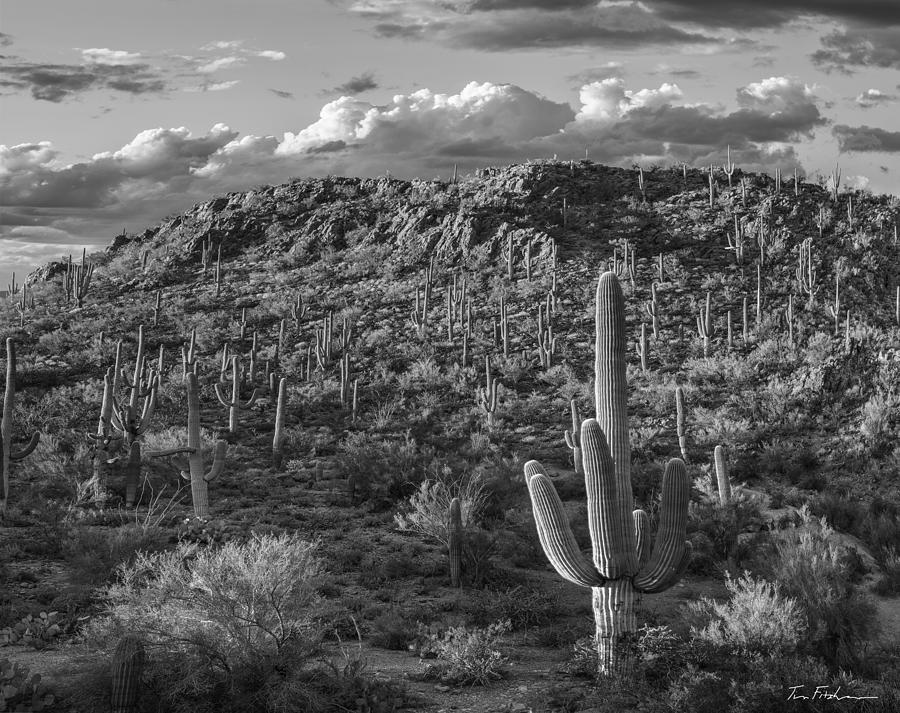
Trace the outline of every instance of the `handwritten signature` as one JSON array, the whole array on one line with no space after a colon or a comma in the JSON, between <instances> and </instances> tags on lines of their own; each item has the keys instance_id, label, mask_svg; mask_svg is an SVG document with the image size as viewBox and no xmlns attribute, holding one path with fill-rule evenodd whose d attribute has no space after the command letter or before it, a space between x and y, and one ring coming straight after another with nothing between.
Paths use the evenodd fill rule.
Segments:
<instances>
[{"instance_id":1,"label":"handwritten signature","mask_svg":"<svg viewBox=\"0 0 900 713\"><path fill-rule=\"evenodd\" d=\"M830 686L816 686L814 690L808 696L801 691L807 687L803 685L789 687L790 692L786 700L864 700L877 699L879 696L857 696L846 694L841 694L841 686L838 686L832 691Z\"/></svg>"}]
</instances>

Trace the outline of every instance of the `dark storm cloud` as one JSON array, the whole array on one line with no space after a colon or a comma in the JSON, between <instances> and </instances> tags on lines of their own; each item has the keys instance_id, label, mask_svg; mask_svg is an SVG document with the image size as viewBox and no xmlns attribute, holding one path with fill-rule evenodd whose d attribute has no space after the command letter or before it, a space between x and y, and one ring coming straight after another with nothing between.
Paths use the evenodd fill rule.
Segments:
<instances>
[{"instance_id":1,"label":"dark storm cloud","mask_svg":"<svg viewBox=\"0 0 900 713\"><path fill-rule=\"evenodd\" d=\"M0 68L3 85L28 90L35 99L58 103L86 91L105 88L132 94L159 93L166 89L166 82L145 64L112 65L108 64L86 65L51 64L33 63L20 61Z\"/></svg>"},{"instance_id":2,"label":"dark storm cloud","mask_svg":"<svg viewBox=\"0 0 900 713\"><path fill-rule=\"evenodd\" d=\"M378 88L379 84L375 79L372 72L364 72L335 87L328 91L353 96L363 92Z\"/></svg>"},{"instance_id":3,"label":"dark storm cloud","mask_svg":"<svg viewBox=\"0 0 900 713\"><path fill-rule=\"evenodd\" d=\"M824 48L814 52L811 56L813 62L827 70L832 69L851 73L854 67L874 67L900 69L900 25L892 27L854 27L835 31L825 36L820 40Z\"/></svg>"},{"instance_id":4,"label":"dark storm cloud","mask_svg":"<svg viewBox=\"0 0 900 713\"><path fill-rule=\"evenodd\" d=\"M878 128L866 126L853 127L846 125L835 125L832 130L832 134L838 139L839 149L842 153L853 152L900 152L900 131L889 131Z\"/></svg>"},{"instance_id":5,"label":"dark storm cloud","mask_svg":"<svg viewBox=\"0 0 900 713\"><path fill-rule=\"evenodd\" d=\"M645 0L645 4L665 19L676 22L689 22L703 26L736 29L749 29L778 27L801 17L814 15L839 20L855 21L876 25L900 23L900 4L894 0L855 0L851 2L844 0L732 0L725 2L718 0Z\"/></svg>"}]
</instances>

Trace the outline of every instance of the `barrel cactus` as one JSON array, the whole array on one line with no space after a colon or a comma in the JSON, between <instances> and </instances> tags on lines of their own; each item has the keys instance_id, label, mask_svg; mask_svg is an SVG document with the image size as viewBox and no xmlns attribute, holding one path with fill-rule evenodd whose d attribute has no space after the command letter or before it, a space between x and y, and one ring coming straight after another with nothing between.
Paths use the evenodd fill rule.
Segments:
<instances>
[{"instance_id":1,"label":"barrel cactus","mask_svg":"<svg viewBox=\"0 0 900 713\"><path fill-rule=\"evenodd\" d=\"M551 564L565 580L591 588L601 675L628 675L633 663L632 646L636 625L634 607L635 594L662 592L677 582L690 561L691 545L685 539L690 488L684 463L679 458L668 461L663 478L660 518L656 541L651 549L647 513L634 509L630 473L630 446L628 435L625 353L627 340L622 291L615 273L607 272L600 277L596 293L595 390L596 418L586 419L580 427L589 527L594 556L590 560L578 547L562 503L542 465L533 460L525 464L525 474L540 541Z\"/></svg>"}]
</instances>

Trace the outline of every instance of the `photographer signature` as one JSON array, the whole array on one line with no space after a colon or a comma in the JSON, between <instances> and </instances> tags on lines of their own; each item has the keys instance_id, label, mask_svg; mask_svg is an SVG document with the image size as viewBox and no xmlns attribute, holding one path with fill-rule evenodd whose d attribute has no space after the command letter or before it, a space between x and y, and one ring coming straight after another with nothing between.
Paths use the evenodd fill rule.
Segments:
<instances>
[{"instance_id":1,"label":"photographer signature","mask_svg":"<svg viewBox=\"0 0 900 713\"><path fill-rule=\"evenodd\" d=\"M877 699L879 696L857 696L840 694L841 686L837 686L835 690L830 690L831 686L816 686L809 696L801 692L807 686L801 685L788 687L790 692L786 700L862 700Z\"/></svg>"}]
</instances>

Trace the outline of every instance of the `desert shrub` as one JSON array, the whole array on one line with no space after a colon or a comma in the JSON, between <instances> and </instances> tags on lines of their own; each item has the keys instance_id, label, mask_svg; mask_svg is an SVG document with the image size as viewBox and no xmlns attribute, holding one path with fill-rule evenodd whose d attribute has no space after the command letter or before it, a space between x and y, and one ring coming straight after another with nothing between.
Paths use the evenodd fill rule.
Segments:
<instances>
[{"instance_id":1,"label":"desert shrub","mask_svg":"<svg viewBox=\"0 0 900 713\"><path fill-rule=\"evenodd\" d=\"M316 555L318 545L287 535L278 537L257 535L245 544L229 543L221 547L201 549L196 545L181 543L173 553L139 553L132 564L119 568L119 581L107 589L108 615L85 628L85 641L110 647L124 632L142 636L150 653L148 678L170 711L244 711L265 709L265 702L258 699L261 690L269 697L278 697L271 689L272 681L299 672L318 649L322 629L314 622L322 567Z\"/></svg>"},{"instance_id":2,"label":"desert shrub","mask_svg":"<svg viewBox=\"0 0 900 713\"><path fill-rule=\"evenodd\" d=\"M444 682L456 685L484 685L491 681L502 677L502 672L506 659L498 649L499 638L510 629L510 621L500 621L483 628L461 626L448 628L440 633L426 632L419 652L423 657L434 656L439 662L431 666L426 674L427 678L438 678Z\"/></svg>"},{"instance_id":3,"label":"desert shrub","mask_svg":"<svg viewBox=\"0 0 900 713\"><path fill-rule=\"evenodd\" d=\"M165 550L168 540L168 535L161 527L143 527L133 524L110 530L102 528L79 526L71 529L63 545L63 554L71 567L73 582L80 584L99 585L108 583L121 565L130 565L140 552L150 553Z\"/></svg>"},{"instance_id":4,"label":"desert shrub","mask_svg":"<svg viewBox=\"0 0 900 713\"><path fill-rule=\"evenodd\" d=\"M375 646L390 650L406 650L409 644L415 639L416 629L411 613L398 608L392 608L382 612L370 622L369 640Z\"/></svg>"},{"instance_id":5,"label":"desert shrub","mask_svg":"<svg viewBox=\"0 0 900 713\"><path fill-rule=\"evenodd\" d=\"M471 609L469 613L471 622L479 625L498 620L510 622L511 629L515 631L524 628L543 625L556 620L561 612L558 598L552 594L519 585L502 589L490 588L470 595Z\"/></svg>"},{"instance_id":6,"label":"desert shrub","mask_svg":"<svg viewBox=\"0 0 900 713\"><path fill-rule=\"evenodd\" d=\"M337 459L341 474L356 484L355 496L363 500L368 500L375 509L382 509L408 495L424 479L428 465L434 460L435 450L429 446L420 446L408 432L403 440L379 439L369 434L362 432L349 434L341 444Z\"/></svg>"},{"instance_id":7,"label":"desert shrub","mask_svg":"<svg viewBox=\"0 0 900 713\"><path fill-rule=\"evenodd\" d=\"M874 586L873 591L877 594L884 596L895 596L900 594L900 551L893 548L889 548L881 553L879 559L879 563L881 570L881 576Z\"/></svg>"},{"instance_id":8,"label":"desert shrub","mask_svg":"<svg viewBox=\"0 0 900 713\"><path fill-rule=\"evenodd\" d=\"M728 602L718 603L707 597L687 604L687 612L697 622L691 625L691 635L714 646L739 654L778 652L788 652L794 650L801 641L805 625L803 612L796 600L781 596L779 584L753 578L746 571L740 579L735 580L728 576L726 580L726 586L731 596Z\"/></svg>"},{"instance_id":9,"label":"desert shrub","mask_svg":"<svg viewBox=\"0 0 900 713\"><path fill-rule=\"evenodd\" d=\"M830 663L838 665L849 665L857 660L855 646L868 635L874 620L875 612L873 604L853 586L850 576L851 567L844 548L835 541L834 532L824 519L816 521L806 509L801 508L802 526L782 531L783 538L777 545L777 557L773 567L773 576L780 583L785 596L795 598L804 611L806 620L807 643Z\"/></svg>"},{"instance_id":10,"label":"desert shrub","mask_svg":"<svg viewBox=\"0 0 900 713\"><path fill-rule=\"evenodd\" d=\"M393 519L401 531L411 531L435 540L447 547L449 540L449 512L451 501L455 498L459 498L463 530L474 525L478 522L486 504L486 497L480 476L476 474L451 480L448 469L442 472L438 478L422 482L417 491L410 496L407 505L407 512L397 513Z\"/></svg>"}]
</instances>

